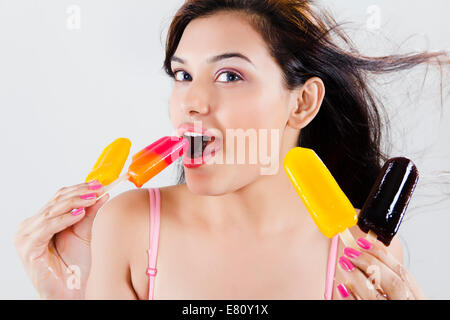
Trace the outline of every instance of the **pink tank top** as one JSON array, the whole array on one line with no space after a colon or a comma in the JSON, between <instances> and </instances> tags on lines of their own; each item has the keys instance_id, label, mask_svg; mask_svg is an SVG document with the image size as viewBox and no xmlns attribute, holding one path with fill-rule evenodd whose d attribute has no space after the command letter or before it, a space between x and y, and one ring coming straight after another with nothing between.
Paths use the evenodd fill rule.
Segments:
<instances>
[{"instance_id":1,"label":"pink tank top","mask_svg":"<svg viewBox=\"0 0 450 320\"><path fill-rule=\"evenodd\" d=\"M159 237L160 223L160 192L158 188L149 188L150 210L150 233L148 256L148 263L147 274L149 278L148 300L152 300L153 298L155 279L157 272L156 264L157 262L157 254ZM338 246L340 237L336 236L331 240L331 244L329 253L324 296L325 300L331 300L333 296L334 279Z\"/></svg>"}]
</instances>

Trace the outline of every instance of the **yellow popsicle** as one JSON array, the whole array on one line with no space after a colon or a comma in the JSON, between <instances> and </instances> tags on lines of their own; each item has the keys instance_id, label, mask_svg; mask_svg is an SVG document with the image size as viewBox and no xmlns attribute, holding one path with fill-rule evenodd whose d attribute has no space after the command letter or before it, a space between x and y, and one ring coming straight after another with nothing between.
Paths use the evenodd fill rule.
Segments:
<instances>
[{"instance_id":1,"label":"yellow popsicle","mask_svg":"<svg viewBox=\"0 0 450 320\"><path fill-rule=\"evenodd\" d=\"M313 150L304 148L297 147L289 151L283 160L284 168L297 193L301 199L320 231L330 239L340 233L342 239L349 246L354 246L354 240L350 233L347 229L357 224L357 213L348 198L341 189L328 169L325 165Z\"/></svg>"},{"instance_id":2,"label":"yellow popsicle","mask_svg":"<svg viewBox=\"0 0 450 320\"><path fill-rule=\"evenodd\" d=\"M131 146L131 140L124 138L118 138L110 144L105 148L91 171L87 177L86 182L94 180L98 180L104 186L108 185L114 181L118 178L124 166L129 154Z\"/></svg>"}]
</instances>

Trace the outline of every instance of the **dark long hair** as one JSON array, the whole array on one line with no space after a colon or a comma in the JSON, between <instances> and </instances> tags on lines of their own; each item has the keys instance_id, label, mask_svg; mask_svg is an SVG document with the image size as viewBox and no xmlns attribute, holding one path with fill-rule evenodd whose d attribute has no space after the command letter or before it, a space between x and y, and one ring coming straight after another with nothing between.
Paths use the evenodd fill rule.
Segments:
<instances>
[{"instance_id":1,"label":"dark long hair","mask_svg":"<svg viewBox=\"0 0 450 320\"><path fill-rule=\"evenodd\" d=\"M187 0L177 12L168 31L164 69L169 76L174 77L170 61L176 50L186 26L193 20L200 17L208 17L220 11L230 11L244 13L250 23L261 35L268 45L270 53L282 70L284 87L289 90L300 87L311 77L320 77L324 83L326 92L320 111L312 122L302 130L298 142L299 146L313 149L322 159L354 206L361 208L383 164L387 158L381 149L381 139L384 126L382 114L383 107L380 101L376 98L368 84L368 75L393 72L408 69L423 63L435 61L440 62L439 57L446 56L443 52L397 55L378 57L367 57L360 54L340 26L325 9L318 12L312 8L312 0ZM178 183L183 183L184 171L181 165L181 173Z\"/></svg>"}]
</instances>

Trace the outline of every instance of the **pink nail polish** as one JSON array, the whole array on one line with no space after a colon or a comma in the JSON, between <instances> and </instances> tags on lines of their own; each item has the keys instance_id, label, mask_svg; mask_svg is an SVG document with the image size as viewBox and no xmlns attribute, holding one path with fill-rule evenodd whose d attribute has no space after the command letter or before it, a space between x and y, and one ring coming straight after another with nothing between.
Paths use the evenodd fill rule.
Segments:
<instances>
[{"instance_id":1,"label":"pink nail polish","mask_svg":"<svg viewBox=\"0 0 450 320\"><path fill-rule=\"evenodd\" d=\"M71 212L71 213L73 216L77 216L83 213L84 212L84 208L79 208L77 209L73 209Z\"/></svg>"},{"instance_id":2,"label":"pink nail polish","mask_svg":"<svg viewBox=\"0 0 450 320\"><path fill-rule=\"evenodd\" d=\"M80 196L81 199L86 200L91 200L96 198L98 196L94 193L89 193L91 194L87 194Z\"/></svg>"},{"instance_id":3,"label":"pink nail polish","mask_svg":"<svg viewBox=\"0 0 450 320\"><path fill-rule=\"evenodd\" d=\"M345 285L343 284L339 284L337 287L338 290L342 298L346 298L350 295Z\"/></svg>"},{"instance_id":4,"label":"pink nail polish","mask_svg":"<svg viewBox=\"0 0 450 320\"><path fill-rule=\"evenodd\" d=\"M357 241L358 246L359 246L364 249L367 250L369 250L372 246L372 244L367 240L363 238L359 238Z\"/></svg>"},{"instance_id":5,"label":"pink nail polish","mask_svg":"<svg viewBox=\"0 0 450 320\"><path fill-rule=\"evenodd\" d=\"M89 190L97 190L103 187L104 186L97 181L98 180L94 180L90 182L89 181L88 185Z\"/></svg>"},{"instance_id":6,"label":"pink nail polish","mask_svg":"<svg viewBox=\"0 0 450 320\"><path fill-rule=\"evenodd\" d=\"M352 248L348 247L344 249L344 254L349 257L352 258L356 258L360 256L361 254L362 253Z\"/></svg>"},{"instance_id":7,"label":"pink nail polish","mask_svg":"<svg viewBox=\"0 0 450 320\"><path fill-rule=\"evenodd\" d=\"M341 256L339 260L339 262L343 269L347 271L352 271L354 269L354 265L352 264L350 260L343 256Z\"/></svg>"}]
</instances>

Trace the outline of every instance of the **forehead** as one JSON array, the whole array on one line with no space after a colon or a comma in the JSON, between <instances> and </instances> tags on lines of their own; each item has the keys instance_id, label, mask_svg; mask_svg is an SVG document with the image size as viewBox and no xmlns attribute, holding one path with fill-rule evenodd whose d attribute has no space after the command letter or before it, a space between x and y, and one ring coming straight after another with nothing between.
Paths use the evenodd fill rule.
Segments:
<instances>
[{"instance_id":1,"label":"forehead","mask_svg":"<svg viewBox=\"0 0 450 320\"><path fill-rule=\"evenodd\" d=\"M259 33L253 28L242 13L232 12L221 12L208 17L204 17L195 19L188 24L183 34L175 53L176 56L185 59L190 63L202 63L209 57L227 52L239 52L245 55L251 59L255 65L271 58L268 51L266 43Z\"/></svg>"}]
</instances>

